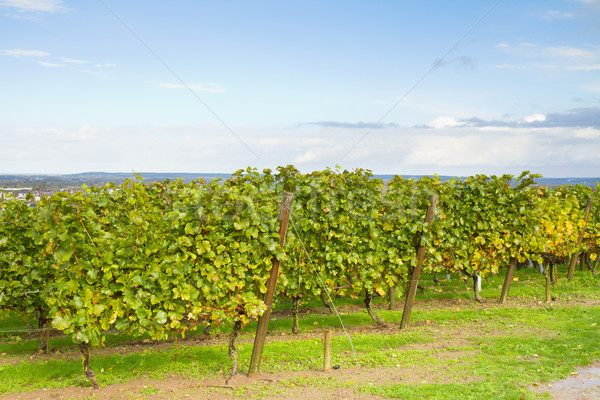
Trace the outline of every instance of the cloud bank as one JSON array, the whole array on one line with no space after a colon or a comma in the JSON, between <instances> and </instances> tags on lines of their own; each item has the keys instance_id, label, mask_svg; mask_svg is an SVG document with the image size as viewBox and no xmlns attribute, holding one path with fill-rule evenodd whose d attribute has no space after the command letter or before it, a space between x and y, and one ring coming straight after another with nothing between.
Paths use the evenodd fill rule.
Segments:
<instances>
[{"instance_id":1,"label":"cloud bank","mask_svg":"<svg viewBox=\"0 0 600 400\"><path fill-rule=\"evenodd\" d=\"M496 120L488 121L474 117L475 118L466 119L462 121L465 125L475 127L498 127L515 128L519 127L540 128L582 128L587 127L600 129L600 107L589 107L587 108L578 108L559 113L550 113L546 115L540 114L535 114L525 117L521 120L507 121L500 121Z\"/></svg>"},{"instance_id":2,"label":"cloud bank","mask_svg":"<svg viewBox=\"0 0 600 400\"><path fill-rule=\"evenodd\" d=\"M356 129L377 129L396 128L400 126L395 123L388 123L366 122L358 121L360 122L350 122L328 121L321 121L317 122L310 122L301 124L298 126L310 126L310 125L319 127L328 128Z\"/></svg>"},{"instance_id":3,"label":"cloud bank","mask_svg":"<svg viewBox=\"0 0 600 400\"><path fill-rule=\"evenodd\" d=\"M61 57L53 57L51 53L36 49L28 50L18 48L14 49L0 49L0 55L2 55L22 60L26 62L33 62L43 67L55 68L68 67L75 68L82 72L106 78L107 76L101 71L107 68L115 67L118 64L112 63L97 63L92 66L87 66L92 63L88 60L59 56Z\"/></svg>"},{"instance_id":4,"label":"cloud bank","mask_svg":"<svg viewBox=\"0 0 600 400\"><path fill-rule=\"evenodd\" d=\"M404 127L390 123L365 135L372 123L333 122L297 125L293 127L259 127L237 126L232 127L245 143L258 154L259 160L223 127L216 124L190 126L136 127L108 129L90 126L68 129L57 128L38 130L0 126L0 173L15 169L25 173L68 173L90 171L126 172L130 171L179 172L231 172L243 167L273 168L279 165L293 164L305 172L338 165L344 168L368 168L376 173L460 175L518 173L526 169L550 177L595 177L600 175L600 128L598 108L580 108L552 114L533 114L516 121L489 121L479 118L463 120L445 117L435 119L435 123L417 127ZM347 152L360 141L351 153Z\"/></svg>"},{"instance_id":5,"label":"cloud bank","mask_svg":"<svg viewBox=\"0 0 600 400\"><path fill-rule=\"evenodd\" d=\"M0 0L0 8L6 8L15 9L20 12L38 12L53 13L64 12L68 10L64 5L63 0Z\"/></svg>"}]
</instances>

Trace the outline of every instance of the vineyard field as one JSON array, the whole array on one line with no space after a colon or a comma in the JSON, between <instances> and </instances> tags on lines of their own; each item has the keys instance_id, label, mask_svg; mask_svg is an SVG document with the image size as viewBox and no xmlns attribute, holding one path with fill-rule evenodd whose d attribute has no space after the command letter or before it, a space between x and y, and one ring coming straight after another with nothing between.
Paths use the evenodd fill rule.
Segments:
<instances>
[{"instance_id":1,"label":"vineyard field","mask_svg":"<svg viewBox=\"0 0 600 400\"><path fill-rule=\"evenodd\" d=\"M235 343L239 334L261 317L267 320L273 295L275 304L291 304L292 334L301 334L300 311L312 299L317 299L331 312L337 314L337 302L358 301L364 306L375 327L384 328L395 321L375 305L384 298L392 309L403 303L402 322L396 330L411 330L410 318L421 273L434 276L439 285L445 276L456 276L471 290L473 303L485 303L480 287L483 281L502 279L497 296L500 304L511 300L510 287L518 285L520 266L529 265L543 280L544 305L564 296L556 289L563 279L572 284L575 274L594 276L600 247L599 189L577 184L550 188L536 183L541 176L524 171L519 177L478 175L461 179L444 180L437 176L415 179L396 176L385 182L367 170L328 169L304 174L290 165L273 170L240 169L227 179L144 182L140 174L117 184L58 192L32 205L5 195L0 204L0 313L25 319L38 331L40 352L51 352L50 332L59 331L77 345L81 353L84 374L96 389L100 373L92 368L94 355L101 353L117 336L162 343L231 328L227 349L233 364L229 380L234 378L242 361ZM556 265L566 264L567 277L561 275ZM273 266L282 266L278 273L270 277ZM282 203L286 192L292 203ZM584 271L576 274L577 263Z\"/></svg>"},{"instance_id":2,"label":"vineyard field","mask_svg":"<svg viewBox=\"0 0 600 400\"><path fill-rule=\"evenodd\" d=\"M184 339L164 342L114 333L107 338L106 346L95 351L92 366L97 372L101 388L95 392L81 374L78 348L66 337L53 333L51 340L54 351L50 354L37 353L38 339L26 333L3 334L0 346L0 390L2 399L72 399L103 398L182 399L231 399L239 397L292 399L306 392L309 400L342 394L349 398L375 399L396 398L416 399L430 396L435 399L482 398L491 393L497 398L538 398L533 388L548 388L549 381L567 376L579 366L592 364L600 358L597 348L600 301L600 278L579 272L571 282L562 279L555 286L556 300L547 304L544 300L544 279L535 268L517 270L513 293L506 305L499 306L497 300L503 277L491 277L482 283L483 303L474 302L471 286L457 274L435 284L431 273L423 276L424 293L418 292L411 330L399 332L397 326L401 318L401 301L396 309L388 310L386 298L374 299L376 311L386 320L387 327L376 327L363 307L361 299L340 298L336 302L346 326L352 336L358 364L354 360L350 345L335 316L331 315L318 298L306 302L299 315L300 334L292 335L291 302L276 304L265 349L262 374L252 380L241 374L224 385L231 363L226 354L228 326L221 326L206 336L199 331ZM239 333L240 369L247 369L256 323L252 322ZM332 364L341 366L336 370L322 372L324 330L333 330ZM22 323L1 321L1 328L27 328ZM567 266L559 266L560 275L566 275Z\"/></svg>"}]
</instances>

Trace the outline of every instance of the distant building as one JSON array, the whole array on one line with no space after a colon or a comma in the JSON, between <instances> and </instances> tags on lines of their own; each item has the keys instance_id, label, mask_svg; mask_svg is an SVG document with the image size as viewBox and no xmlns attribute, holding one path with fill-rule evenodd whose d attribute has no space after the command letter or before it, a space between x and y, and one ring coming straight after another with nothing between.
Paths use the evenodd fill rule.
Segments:
<instances>
[{"instance_id":1,"label":"distant building","mask_svg":"<svg viewBox=\"0 0 600 400\"><path fill-rule=\"evenodd\" d=\"M0 198L3 198L14 197L20 200L25 200L28 193L32 191L31 187L25 188L27 187L24 187L20 188L0 188Z\"/></svg>"}]
</instances>

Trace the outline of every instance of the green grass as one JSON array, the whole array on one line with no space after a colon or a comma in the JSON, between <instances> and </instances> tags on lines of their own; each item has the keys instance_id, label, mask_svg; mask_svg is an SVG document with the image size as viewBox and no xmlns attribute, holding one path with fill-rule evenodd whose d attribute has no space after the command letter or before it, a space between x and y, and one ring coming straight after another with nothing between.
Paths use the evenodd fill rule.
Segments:
<instances>
[{"instance_id":1,"label":"green grass","mask_svg":"<svg viewBox=\"0 0 600 400\"><path fill-rule=\"evenodd\" d=\"M409 330L372 333L374 325L366 312L354 306L362 306L362 299L336 299L336 305L353 306L342 318L346 327L352 330L352 344L356 353L352 354L350 340L340 331L337 317L322 313L302 313L300 321L301 335L291 336L291 319L282 314L276 314L270 324L270 333L286 341L268 339L260 370L274 372L318 370L322 365L321 329L336 329L332 342L333 365L340 365L342 369L405 368L422 371L434 380L417 384L384 384L350 383L335 379L292 378L267 387L258 384L235 389L238 396L266 398L291 387L353 387L360 391L388 398L417 399L544 398L527 390L531 384L566 377L579 365L586 365L600 358L597 344L600 340L600 306L583 306L576 299L599 299L600 277L578 271L572 282L565 281L563 266L560 282L551 289L559 301L544 304L544 278L531 268L516 272L509 299L529 301L527 308L515 301L506 306L484 306L458 299L472 299L471 282L465 283L457 276L434 286L431 276L424 276L421 282L428 288L418 295ZM197 345L190 341L176 341L167 346L151 344L126 345L122 343L137 339L124 335L110 334L106 345L114 351L92 350L91 364L101 386L132 381L137 378L166 379L173 375L194 378L225 377L231 367L225 344ZM13 317L0 321L0 330L12 330L0 338L0 393L72 386L90 386L83 376L79 354L69 339L59 336L51 338L51 347L62 350L56 357L35 355L39 341L25 333L13 331L27 325ZM252 336L257 324L247 326L237 345L241 372L247 371L252 348ZM484 280L482 295L487 303L496 302L504 277L498 276ZM387 311L382 306L386 299L378 299L378 313L390 324L397 324L401 318L402 310ZM441 340L455 341L451 347L426 347ZM137 392L142 396L157 394L159 390L149 386ZM303 305L304 310L323 306L317 298ZM445 378L436 383L435 376ZM222 331L226 332L231 328L222 326ZM420 307L429 303L435 306Z\"/></svg>"},{"instance_id":2,"label":"green grass","mask_svg":"<svg viewBox=\"0 0 600 400\"><path fill-rule=\"evenodd\" d=\"M469 400L492 399L521 399L528 391L513 384L509 383L478 382L469 384L450 383L434 384L424 384L416 386L402 385L392 385L384 387L368 388L370 387L361 388L360 392L373 394L392 399L418 399L441 400Z\"/></svg>"},{"instance_id":3,"label":"green grass","mask_svg":"<svg viewBox=\"0 0 600 400\"><path fill-rule=\"evenodd\" d=\"M451 275L449 280L445 280L445 274L439 274L440 282L435 285L432 274L423 275L420 280L420 284L425 287L424 293L417 291L416 303L432 300L473 300L472 281L456 273ZM39 341L32 334L20 331L29 329L28 325L21 319L14 315L4 318L0 314L0 353L18 354L38 351ZM586 272L577 271L573 280L569 283L565 277L568 266L559 266L559 283L552 286L552 295L561 301L569 301L579 298L600 299L599 277ZM535 269L527 268L515 272L516 281L512 282L509 299L530 299L544 300L545 292L544 279ZM334 298L335 306L342 311L344 324L351 326L371 324L371 320L366 312L344 315L343 308L347 306L364 308L363 299ZM312 315L304 313L300 322L301 329L311 329L311 325L335 328L340 326L338 318L320 314ZM499 298L504 276L502 274L488 277L483 280L481 296L485 299L492 301ZM129 335L108 333L106 340L106 346L112 346L127 342L147 340L147 336L136 337ZM272 331L291 331L291 321L288 317L280 318L276 314L271 318L270 327ZM73 344L68 338L52 336L51 347L57 349L69 347ZM300 307L305 310L324 308L319 298L305 300ZM274 305L274 311L289 311L292 303L284 300ZM396 313L388 314L384 311L377 311L381 316L387 316L390 322L400 322ZM231 325L214 328L213 333L229 332ZM199 330L187 332L189 337L202 336L202 325ZM380 306L387 303L387 298L375 298L373 303ZM256 323L251 323L241 332L255 332ZM36 321L33 316L26 317L32 326L36 326ZM397 300L401 302L402 291L398 289Z\"/></svg>"},{"instance_id":4,"label":"green grass","mask_svg":"<svg viewBox=\"0 0 600 400\"><path fill-rule=\"evenodd\" d=\"M467 279L459 274L451 274L449 280L445 280L446 274L438 274L440 281L436 286L433 280L433 275L424 275L420 280L420 284L426 287L425 293L417 292L416 300L465 299L472 300L474 296L472 278ZM587 298L600 299L600 293L597 289L598 277L593 275L588 271L576 271L573 279L569 282L566 278L568 266L563 265L558 267L558 284L552 285L551 294L561 300L568 300L580 297ZM524 268L515 271L510 291L509 298L545 300L545 282L537 268ZM501 270L501 274L483 278L481 295L485 299L499 299L504 279L505 270Z\"/></svg>"}]
</instances>

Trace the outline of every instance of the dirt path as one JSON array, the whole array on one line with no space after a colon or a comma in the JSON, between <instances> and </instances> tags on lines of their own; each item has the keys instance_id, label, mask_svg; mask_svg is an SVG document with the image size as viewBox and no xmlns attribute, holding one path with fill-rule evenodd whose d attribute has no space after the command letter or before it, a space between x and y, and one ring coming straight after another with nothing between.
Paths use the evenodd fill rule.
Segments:
<instances>
[{"instance_id":1,"label":"dirt path","mask_svg":"<svg viewBox=\"0 0 600 400\"><path fill-rule=\"evenodd\" d=\"M424 368L416 372L408 368L353 368L324 371L313 370L296 372L261 373L251 379L245 374L237 374L227 385L224 378L204 379L187 379L175 375L164 380L139 379L121 384L106 385L97 390L91 388L75 387L56 389L45 389L0 396L1 400L81 400L85 399L104 400L120 399L141 400L186 399L209 400L232 400L242 397L254 399L271 399L290 400L294 399L313 400L329 399L334 400L350 399L363 400L381 400L385 398L370 394L361 393L357 390L360 386L369 385L401 384L416 385L426 382L431 383L455 382L457 378L437 371L432 365L432 369ZM458 351L454 354L458 361L465 353Z\"/></svg>"},{"instance_id":2,"label":"dirt path","mask_svg":"<svg viewBox=\"0 0 600 400\"><path fill-rule=\"evenodd\" d=\"M543 385L530 388L539 393L549 393L554 400L595 400L600 399L600 361L597 362L588 367L581 368L566 379L548 383Z\"/></svg>"},{"instance_id":3,"label":"dirt path","mask_svg":"<svg viewBox=\"0 0 600 400\"><path fill-rule=\"evenodd\" d=\"M419 384L426 380L430 383L451 382L451 377L438 376L431 380L433 376L425 371L416 374L403 368L350 369L345 370L288 372L275 374L263 373L252 379L243 374L237 375L226 385L223 378L207 380L186 379L176 376L163 380L139 379L121 384L108 385L99 389L75 387L58 389L46 389L0 396L1 400L55 400L80 399L111 400L115 399L146 400L233 400L242 396L247 398L293 400L291 399L319 400L323 399L338 400L348 399L365 400L382 400L382 397L357 392L356 387L366 384L380 385L387 383ZM549 393L554 400L600 400L600 361L588 367L582 368L568 378L538 386L533 386L529 389L541 394ZM460 359L460 351L455 355Z\"/></svg>"}]
</instances>

